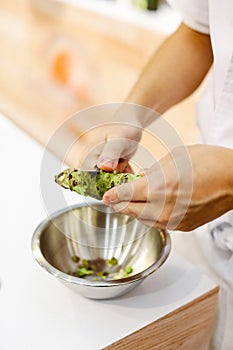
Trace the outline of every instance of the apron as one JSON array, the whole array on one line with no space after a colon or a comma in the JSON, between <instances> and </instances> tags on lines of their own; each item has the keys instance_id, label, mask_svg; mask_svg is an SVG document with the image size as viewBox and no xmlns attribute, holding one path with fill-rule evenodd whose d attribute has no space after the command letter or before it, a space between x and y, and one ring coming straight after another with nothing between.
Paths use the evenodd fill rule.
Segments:
<instances>
[{"instance_id":1,"label":"apron","mask_svg":"<svg viewBox=\"0 0 233 350\"><path fill-rule=\"evenodd\" d=\"M172 5L182 13L184 23L194 29L201 32L210 34L214 56L214 64L204 92L197 106L197 124L200 131L200 138L202 143L222 146L233 149L233 0L227 0L222 1L217 0L170 0ZM193 245L192 239L195 239L197 253L196 254L196 262L200 266L220 285L220 290L218 310L214 328L211 349L218 350L233 350L233 210L217 219L197 229L192 236L189 243L191 250Z\"/></svg>"},{"instance_id":2,"label":"apron","mask_svg":"<svg viewBox=\"0 0 233 350\"><path fill-rule=\"evenodd\" d=\"M215 281L221 286L220 293L217 317L216 317L211 348L215 350L233 350L233 210L224 215L196 230L195 235L201 250L209 269L213 270ZM233 55L232 55L225 78L222 90L216 102L216 105L212 114L204 123L210 121L214 124L210 135L208 127L206 132L201 133L203 143L215 144L233 149ZM207 107L208 92L198 107L198 121L200 124L200 119L203 114L203 107ZM212 76L210 83L214 80ZM232 47L233 45L233 36L232 38ZM213 98L210 100L213 102ZM203 130L203 124L201 130Z\"/></svg>"}]
</instances>

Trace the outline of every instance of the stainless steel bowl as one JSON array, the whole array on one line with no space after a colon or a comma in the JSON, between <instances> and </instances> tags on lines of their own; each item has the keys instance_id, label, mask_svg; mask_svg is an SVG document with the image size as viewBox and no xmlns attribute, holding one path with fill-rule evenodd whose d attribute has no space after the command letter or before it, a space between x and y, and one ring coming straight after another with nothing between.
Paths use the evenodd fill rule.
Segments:
<instances>
[{"instance_id":1,"label":"stainless steel bowl","mask_svg":"<svg viewBox=\"0 0 233 350\"><path fill-rule=\"evenodd\" d=\"M67 286L87 298L100 299L107 299L119 296L131 290L162 265L168 257L171 247L170 235L164 231L146 227L137 220L133 218L113 212L103 204L74 206L56 213L51 217L43 221L36 229L32 238L32 251L35 258L40 265L52 275L57 278ZM80 262L91 265L98 274L82 277L77 277L77 271Z\"/></svg>"}]
</instances>

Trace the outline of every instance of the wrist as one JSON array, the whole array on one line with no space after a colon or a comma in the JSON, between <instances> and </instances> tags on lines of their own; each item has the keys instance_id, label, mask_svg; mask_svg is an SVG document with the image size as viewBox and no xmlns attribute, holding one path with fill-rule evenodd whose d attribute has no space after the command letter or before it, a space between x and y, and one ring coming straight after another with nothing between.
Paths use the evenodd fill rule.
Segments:
<instances>
[{"instance_id":1,"label":"wrist","mask_svg":"<svg viewBox=\"0 0 233 350\"><path fill-rule=\"evenodd\" d=\"M219 184L217 187L222 189L222 194L224 199L223 202L225 202L226 210L232 210L233 208L233 150L231 149L219 146L211 146L215 148L214 153L215 155L214 160L216 169L218 173L217 179Z\"/></svg>"},{"instance_id":2,"label":"wrist","mask_svg":"<svg viewBox=\"0 0 233 350\"><path fill-rule=\"evenodd\" d=\"M155 109L148 105L142 101L132 102L129 98L129 101L127 98L117 112L114 120L127 122L127 123L140 128L144 128L148 126L152 123L158 118L160 117L160 113Z\"/></svg>"}]
</instances>

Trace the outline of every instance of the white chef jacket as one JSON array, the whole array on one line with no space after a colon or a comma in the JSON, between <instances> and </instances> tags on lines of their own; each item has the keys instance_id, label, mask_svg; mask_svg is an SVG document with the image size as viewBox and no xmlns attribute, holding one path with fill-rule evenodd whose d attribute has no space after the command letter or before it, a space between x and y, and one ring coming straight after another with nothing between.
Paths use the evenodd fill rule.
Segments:
<instances>
[{"instance_id":1,"label":"white chef jacket","mask_svg":"<svg viewBox=\"0 0 233 350\"><path fill-rule=\"evenodd\" d=\"M180 11L185 24L195 30L210 35L214 57L214 61L213 66L205 91L197 105L197 122L200 132L201 142L208 144L224 146L229 148L233 148L233 0L168 0L169 4ZM216 280L221 286L218 320L217 326L213 333L213 343L212 348L216 350L233 350L233 210L210 223L199 228L195 234L199 242L210 270L212 270Z\"/></svg>"}]
</instances>

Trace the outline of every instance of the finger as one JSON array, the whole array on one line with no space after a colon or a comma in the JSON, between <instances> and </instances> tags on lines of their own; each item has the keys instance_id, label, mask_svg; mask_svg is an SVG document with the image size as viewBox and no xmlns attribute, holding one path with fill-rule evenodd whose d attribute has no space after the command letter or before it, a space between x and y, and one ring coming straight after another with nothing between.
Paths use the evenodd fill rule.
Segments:
<instances>
[{"instance_id":1,"label":"finger","mask_svg":"<svg viewBox=\"0 0 233 350\"><path fill-rule=\"evenodd\" d=\"M112 205L111 204L111 208L118 213L137 218L140 222L146 226L161 229L165 229L166 225L158 220L157 219L159 213L154 212L151 212L150 204L148 203L134 202L123 202Z\"/></svg>"},{"instance_id":2,"label":"finger","mask_svg":"<svg viewBox=\"0 0 233 350\"><path fill-rule=\"evenodd\" d=\"M119 159L119 162L116 168L116 171L120 173L134 173L132 168L130 164L129 164L127 159L121 159L123 158Z\"/></svg>"},{"instance_id":3,"label":"finger","mask_svg":"<svg viewBox=\"0 0 233 350\"><path fill-rule=\"evenodd\" d=\"M111 207L113 210L119 213L133 217L134 217L141 221L149 221L153 224L149 225L152 226L157 222L161 223L157 220L157 219L160 213L161 212L157 211L154 207L153 204L146 202L119 202L121 203L112 204Z\"/></svg>"},{"instance_id":4,"label":"finger","mask_svg":"<svg viewBox=\"0 0 233 350\"><path fill-rule=\"evenodd\" d=\"M115 140L110 140L106 143L98 160L97 164L98 168L99 168L106 171L112 171L116 170L117 165L122 152L122 144L120 140L114 139Z\"/></svg>"},{"instance_id":5,"label":"finger","mask_svg":"<svg viewBox=\"0 0 233 350\"><path fill-rule=\"evenodd\" d=\"M148 197L148 187L146 177L142 177L141 179L135 180L129 183L123 184L113 188L106 192L103 197L103 201L107 204L111 204L116 203L127 201L136 202L146 202Z\"/></svg>"},{"instance_id":6,"label":"finger","mask_svg":"<svg viewBox=\"0 0 233 350\"><path fill-rule=\"evenodd\" d=\"M104 147L97 163L98 167L103 170L112 171L116 170L116 168L120 158L129 159L130 159L135 152L138 146L138 142L136 141L121 137L123 138L117 138L111 139L106 143Z\"/></svg>"},{"instance_id":7,"label":"finger","mask_svg":"<svg viewBox=\"0 0 233 350\"><path fill-rule=\"evenodd\" d=\"M101 159L103 160L98 160L97 165L98 168L104 170L104 171L113 172L115 170L116 170L118 163L118 159Z\"/></svg>"},{"instance_id":8,"label":"finger","mask_svg":"<svg viewBox=\"0 0 233 350\"><path fill-rule=\"evenodd\" d=\"M118 203L111 205L111 208L115 211L121 214L127 215L132 217L139 218L143 217L143 213L146 205L148 204L144 202L121 202L119 203Z\"/></svg>"},{"instance_id":9,"label":"finger","mask_svg":"<svg viewBox=\"0 0 233 350\"><path fill-rule=\"evenodd\" d=\"M159 221L155 220L151 220L141 219L139 217L139 221L144 225L152 228L162 229L166 229L166 225L165 225Z\"/></svg>"},{"instance_id":10,"label":"finger","mask_svg":"<svg viewBox=\"0 0 233 350\"><path fill-rule=\"evenodd\" d=\"M126 215L137 218L141 223L149 227L152 227L160 229L164 229L168 226L166 226L167 222L165 223L159 220L160 212L155 210L151 210L151 204L149 203L135 202L123 202L112 205L111 204L111 208L118 213Z\"/></svg>"},{"instance_id":11,"label":"finger","mask_svg":"<svg viewBox=\"0 0 233 350\"><path fill-rule=\"evenodd\" d=\"M97 167L105 171L107 171L111 172L115 170L120 173L133 173L133 170L131 166L126 159L119 159L119 162L117 159L114 159L110 160L104 160L105 163L101 163L104 165L99 165L101 164L98 160Z\"/></svg>"}]
</instances>

